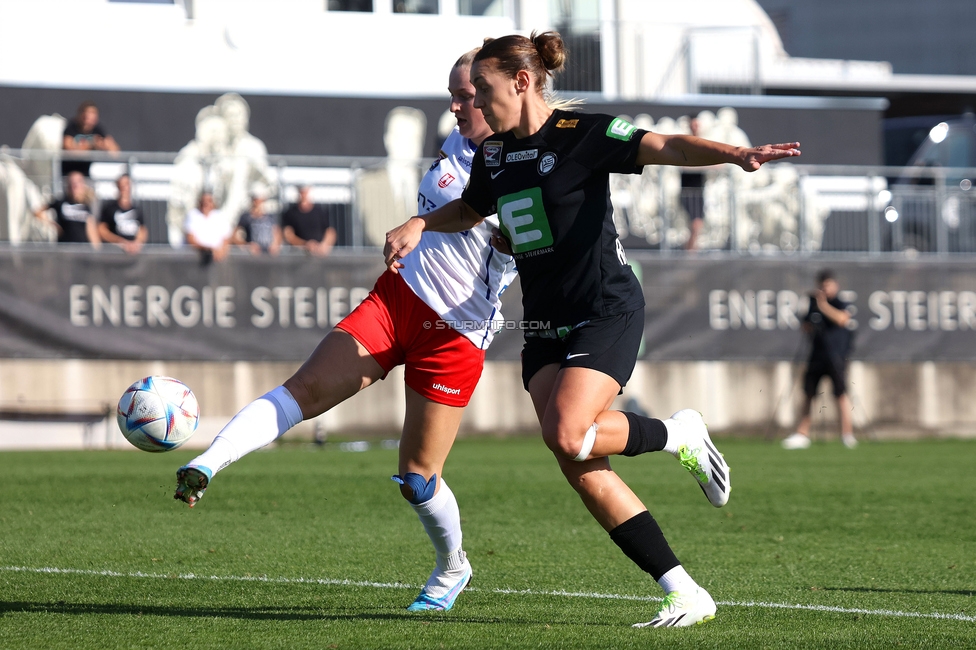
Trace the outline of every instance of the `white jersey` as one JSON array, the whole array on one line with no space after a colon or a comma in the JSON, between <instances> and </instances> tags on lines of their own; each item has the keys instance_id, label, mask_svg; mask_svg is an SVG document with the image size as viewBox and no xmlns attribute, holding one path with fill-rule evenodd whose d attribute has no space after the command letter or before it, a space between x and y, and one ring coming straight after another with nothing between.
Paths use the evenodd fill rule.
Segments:
<instances>
[{"instance_id":1,"label":"white jersey","mask_svg":"<svg viewBox=\"0 0 976 650\"><path fill-rule=\"evenodd\" d=\"M398 271L414 293L438 314L440 318L469 339L480 349L487 348L502 321L500 296L516 276L514 258L498 252L490 246L491 227L498 227L497 217L493 215L473 229L459 233L424 232L418 246L400 262L405 266ZM438 160L431 166L421 182L418 194L418 214L425 214L460 197L469 177L473 159L477 146L455 129L443 144Z\"/></svg>"}]
</instances>

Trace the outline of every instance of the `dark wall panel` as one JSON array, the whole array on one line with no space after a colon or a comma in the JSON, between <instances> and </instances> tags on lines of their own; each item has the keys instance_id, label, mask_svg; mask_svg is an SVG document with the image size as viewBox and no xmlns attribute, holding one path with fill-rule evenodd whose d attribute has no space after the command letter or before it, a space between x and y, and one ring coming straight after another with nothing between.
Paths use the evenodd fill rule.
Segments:
<instances>
[{"instance_id":1,"label":"dark wall panel","mask_svg":"<svg viewBox=\"0 0 976 650\"><path fill-rule=\"evenodd\" d=\"M437 150L436 124L447 105L447 99L374 98L244 95L251 108L251 132L265 142L271 154L374 156L384 156L383 133L386 114L396 106L411 106L424 110L428 121L426 155L433 156ZM70 118L81 101L91 99L100 106L103 124L126 151L177 151L194 137L194 121L197 111L216 100L217 94L0 87L0 144L19 147L36 117L56 112ZM755 143L801 141L804 153L802 162L814 164L880 164L883 158L881 110L846 108L771 108L750 106L737 107L740 125ZM590 101L584 110L617 114L649 113L656 121L664 116L693 115L706 108L714 111L724 104L676 105L618 102L609 103Z\"/></svg>"}]
</instances>

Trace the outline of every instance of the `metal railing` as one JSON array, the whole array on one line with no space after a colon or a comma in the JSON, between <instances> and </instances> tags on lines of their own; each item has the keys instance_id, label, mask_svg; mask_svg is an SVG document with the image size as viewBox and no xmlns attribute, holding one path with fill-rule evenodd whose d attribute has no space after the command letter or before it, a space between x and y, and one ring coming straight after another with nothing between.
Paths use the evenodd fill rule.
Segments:
<instances>
[{"instance_id":1,"label":"metal railing","mask_svg":"<svg viewBox=\"0 0 976 650\"><path fill-rule=\"evenodd\" d=\"M976 169L796 165L778 162L750 175L732 166L693 170L648 166L641 175L612 176L611 184L617 228L625 247L675 254L687 248L695 230L697 250L757 255L866 254L878 255L976 253ZM314 201L328 211L337 225L339 245L356 249L381 245L385 232L416 212L416 186L430 161L395 161L383 158L357 158L314 156L269 156L249 172L272 187L271 210L280 211L296 199L298 186L311 185ZM115 179L125 171L132 178L133 196L146 216L152 244L170 244L172 223L181 223L174 195L182 179L176 153L127 152L118 154L89 153L91 182L98 200L115 198ZM16 165L41 191L32 201L49 201L61 193L60 153L0 149L0 165ZM204 177L235 166L217 160L197 160ZM8 199L7 224L0 225L0 238L19 240L8 235L15 228ZM0 182L0 201L5 194Z\"/></svg>"},{"instance_id":2,"label":"metal railing","mask_svg":"<svg viewBox=\"0 0 976 650\"><path fill-rule=\"evenodd\" d=\"M614 176L611 181L618 230L627 247L656 249L669 252L686 249L697 217L702 219L695 248L757 255L772 254L933 254L976 253L976 169L796 165L783 163L768 165L752 175L730 166L712 170L687 170L704 176L703 182L683 183L681 169L649 166L640 176Z\"/></svg>"}]
</instances>

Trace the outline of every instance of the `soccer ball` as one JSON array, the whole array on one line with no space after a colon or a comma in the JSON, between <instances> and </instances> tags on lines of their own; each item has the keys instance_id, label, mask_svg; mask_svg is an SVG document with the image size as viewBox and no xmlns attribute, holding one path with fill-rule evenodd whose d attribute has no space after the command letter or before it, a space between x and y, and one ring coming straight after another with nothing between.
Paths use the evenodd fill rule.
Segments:
<instances>
[{"instance_id":1,"label":"soccer ball","mask_svg":"<svg viewBox=\"0 0 976 650\"><path fill-rule=\"evenodd\" d=\"M199 408L197 400L192 391L184 384L176 379L160 376L151 376L136 381L122 395L117 408L117 420L120 430L128 441L141 450L152 452L161 452L175 449L188 440L197 428L199 420Z\"/></svg>"}]
</instances>

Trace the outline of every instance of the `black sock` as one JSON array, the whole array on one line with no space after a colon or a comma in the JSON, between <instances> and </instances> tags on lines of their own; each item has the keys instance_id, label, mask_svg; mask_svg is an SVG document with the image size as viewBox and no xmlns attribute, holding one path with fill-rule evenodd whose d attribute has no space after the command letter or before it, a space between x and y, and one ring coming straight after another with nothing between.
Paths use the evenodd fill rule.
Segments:
<instances>
[{"instance_id":1,"label":"black sock","mask_svg":"<svg viewBox=\"0 0 976 650\"><path fill-rule=\"evenodd\" d=\"M680 564L667 542L658 524L648 512L644 511L611 530L609 534L611 538L631 560L656 580L673 568Z\"/></svg>"},{"instance_id":2,"label":"black sock","mask_svg":"<svg viewBox=\"0 0 976 650\"><path fill-rule=\"evenodd\" d=\"M621 413L627 417L629 424L629 434L627 445L620 455L629 456L635 456L648 452L664 450L668 437L667 429L663 421L641 416L625 411Z\"/></svg>"}]
</instances>

